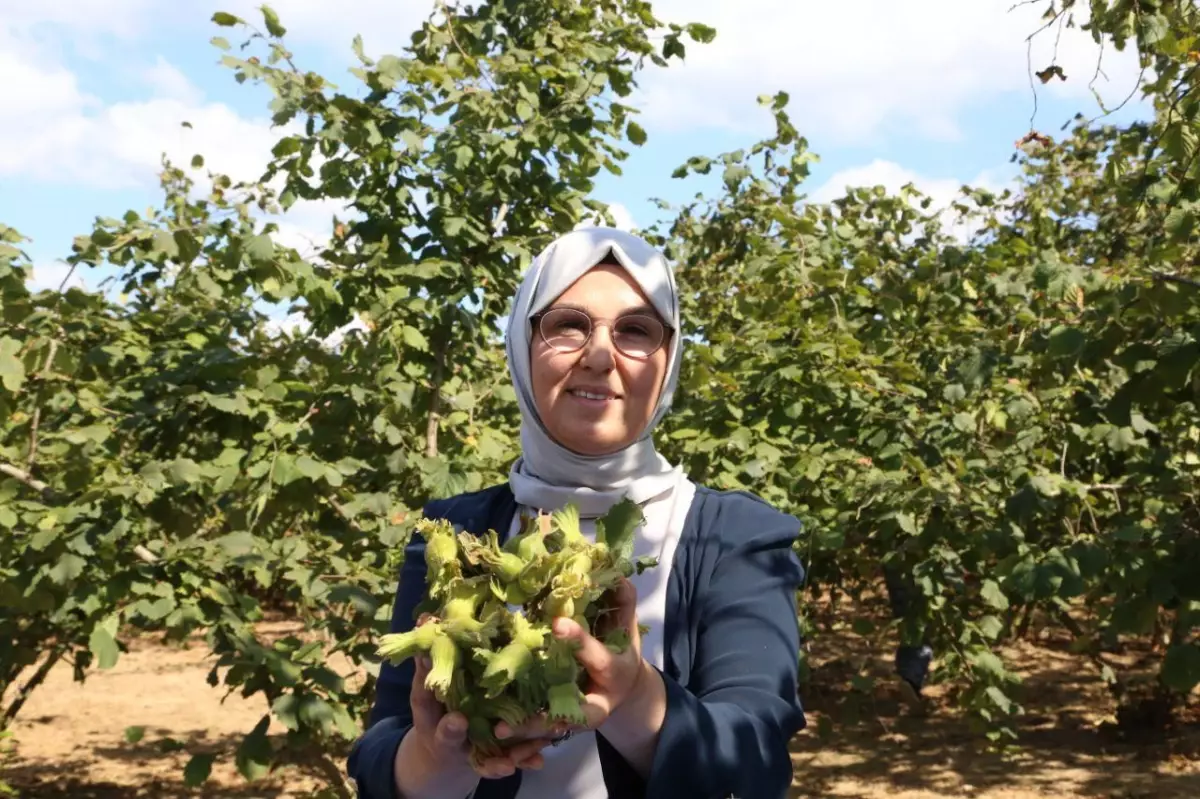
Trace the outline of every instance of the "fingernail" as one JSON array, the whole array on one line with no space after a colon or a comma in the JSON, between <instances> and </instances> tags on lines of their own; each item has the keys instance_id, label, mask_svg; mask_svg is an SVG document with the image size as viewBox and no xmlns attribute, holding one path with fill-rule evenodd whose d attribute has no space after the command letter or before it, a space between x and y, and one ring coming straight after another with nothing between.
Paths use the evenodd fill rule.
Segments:
<instances>
[{"instance_id":1,"label":"fingernail","mask_svg":"<svg viewBox=\"0 0 1200 799\"><path fill-rule=\"evenodd\" d=\"M565 637L568 632L569 626L566 620L560 617L554 621L553 630L554 634L559 637Z\"/></svg>"},{"instance_id":2,"label":"fingernail","mask_svg":"<svg viewBox=\"0 0 1200 799\"><path fill-rule=\"evenodd\" d=\"M505 723L500 723L494 729L494 733L497 738L502 739L508 738L511 734L511 731Z\"/></svg>"},{"instance_id":3,"label":"fingernail","mask_svg":"<svg viewBox=\"0 0 1200 799\"><path fill-rule=\"evenodd\" d=\"M457 734L465 731L465 723L461 720L456 718L448 721L447 726L448 731Z\"/></svg>"}]
</instances>

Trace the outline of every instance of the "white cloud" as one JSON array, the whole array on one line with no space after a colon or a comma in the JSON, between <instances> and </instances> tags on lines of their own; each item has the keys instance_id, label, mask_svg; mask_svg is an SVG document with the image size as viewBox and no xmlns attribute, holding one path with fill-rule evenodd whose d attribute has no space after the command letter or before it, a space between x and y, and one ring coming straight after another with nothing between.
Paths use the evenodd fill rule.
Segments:
<instances>
[{"instance_id":1,"label":"white cloud","mask_svg":"<svg viewBox=\"0 0 1200 799\"><path fill-rule=\"evenodd\" d=\"M12 31L25 35L38 32L48 27L69 28L76 34L83 37L109 35L124 39L130 38L146 30L149 13L155 5L155 0L52 0L48 2L29 3L13 2L5 3L3 25Z\"/></svg>"},{"instance_id":2,"label":"white cloud","mask_svg":"<svg viewBox=\"0 0 1200 799\"><path fill-rule=\"evenodd\" d=\"M152 89L157 97L177 100L186 105L198 105L203 101L204 95L185 75L160 55L153 66L144 71L143 78L144 82Z\"/></svg>"},{"instance_id":3,"label":"white cloud","mask_svg":"<svg viewBox=\"0 0 1200 799\"><path fill-rule=\"evenodd\" d=\"M999 192L1005 187L1008 176L1004 169L984 170L972 180L964 182L955 179L924 176L891 161L877 159L868 164L838 171L808 197L812 203L827 203L844 196L851 189L881 186L891 195L897 195L904 186L910 184L932 201L928 211L939 214L945 232L961 241L966 240L974 230L974 223L958 221L957 213L949 206L961 197L961 190L964 186Z\"/></svg>"},{"instance_id":4,"label":"white cloud","mask_svg":"<svg viewBox=\"0 0 1200 799\"><path fill-rule=\"evenodd\" d=\"M108 103L82 90L76 75L63 64L60 51L31 33L45 24L68 25L54 15L40 22L25 11L23 16L0 23L0 84L9 88L0 111L0 178L19 176L74 185L84 184L113 189L155 185L162 153L185 166L197 152L205 155L211 167L237 178L257 178L280 131L272 131L269 119L245 119L223 103L202 103L202 93L176 68L161 57L141 75L150 92L149 98ZM114 23L116 32L132 31L133 22L118 14ZM117 4L135 20L136 3ZM85 18L94 6L83 2L78 8ZM182 128L184 120L194 127Z\"/></svg>"},{"instance_id":5,"label":"white cloud","mask_svg":"<svg viewBox=\"0 0 1200 799\"><path fill-rule=\"evenodd\" d=\"M645 74L639 99L648 125L664 131L710 127L757 131L771 121L766 113L755 113L754 96L789 91L792 119L806 135L818 134L844 143L869 141L889 130L913 129L933 139L957 138L961 114L969 108L983 108L1000 93L1024 92L1032 111L1025 38L1041 26L1046 3L1016 5L1012 0L842 0L824 3L801 3L794 0L749 0L736 4L723 0L659 0L654 9L661 19L677 22L699 21L716 27L717 37L710 45L688 43L687 63ZM1096 108L1087 86L1095 70L1099 47L1079 28L1063 30L1057 57L1069 80L1037 86L1039 92L1076 97ZM1128 94L1138 75L1133 52L1117 53L1110 45L1104 53L1105 78L1097 80L1097 89L1111 106ZM1049 29L1034 39L1032 66L1035 71L1050 63L1058 29Z\"/></svg>"}]
</instances>

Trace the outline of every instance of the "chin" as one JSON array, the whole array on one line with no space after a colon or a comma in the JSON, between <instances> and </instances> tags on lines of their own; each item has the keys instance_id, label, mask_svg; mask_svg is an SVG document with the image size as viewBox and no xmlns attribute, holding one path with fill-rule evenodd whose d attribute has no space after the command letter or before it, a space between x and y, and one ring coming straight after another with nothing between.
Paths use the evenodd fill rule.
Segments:
<instances>
[{"instance_id":1,"label":"chin","mask_svg":"<svg viewBox=\"0 0 1200 799\"><path fill-rule=\"evenodd\" d=\"M569 449L579 454L587 456L600 456L610 454L623 448L627 444L623 436L614 435L612 431L592 430L585 433L578 430L568 432L564 431L560 434L552 430L551 435Z\"/></svg>"}]
</instances>

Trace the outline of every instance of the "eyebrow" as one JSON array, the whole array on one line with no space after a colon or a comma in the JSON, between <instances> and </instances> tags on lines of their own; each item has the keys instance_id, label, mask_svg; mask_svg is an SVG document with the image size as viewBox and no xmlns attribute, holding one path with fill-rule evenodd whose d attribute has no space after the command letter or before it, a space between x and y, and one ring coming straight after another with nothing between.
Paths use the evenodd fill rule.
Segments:
<instances>
[{"instance_id":1,"label":"eyebrow","mask_svg":"<svg viewBox=\"0 0 1200 799\"><path fill-rule=\"evenodd\" d=\"M658 311L649 305L644 304L627 308L619 312L616 316L622 316L636 314L647 315L659 318ZM589 309L582 305L571 303L556 303L544 310L563 309L568 309L578 311L590 316L592 315Z\"/></svg>"}]
</instances>

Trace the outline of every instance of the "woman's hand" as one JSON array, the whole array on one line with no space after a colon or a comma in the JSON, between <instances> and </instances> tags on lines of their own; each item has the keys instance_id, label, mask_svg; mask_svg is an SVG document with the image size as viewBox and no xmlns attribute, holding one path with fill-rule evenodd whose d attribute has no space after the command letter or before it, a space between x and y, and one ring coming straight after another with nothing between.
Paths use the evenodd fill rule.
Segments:
<instances>
[{"instance_id":1,"label":"woman's hand","mask_svg":"<svg viewBox=\"0 0 1200 799\"><path fill-rule=\"evenodd\" d=\"M562 731L595 730L608 723L621 725L621 737L628 741L649 741L651 755L665 711L665 689L657 671L643 659L636 612L636 588L624 578L614 592L615 605L611 624L599 624L594 637L573 620L566 618L555 619L552 628L555 637L576 643L576 658L588 674L588 683L582 705L586 723L583 728L566 725L550 725L543 713L514 729L502 721L494 729L499 740L555 737ZM613 652L597 636L603 636L613 629L625 630L630 644L620 653ZM636 714L626 713L624 709L642 705ZM622 742L613 740L614 745L621 749Z\"/></svg>"},{"instance_id":2,"label":"woman's hand","mask_svg":"<svg viewBox=\"0 0 1200 799\"><path fill-rule=\"evenodd\" d=\"M415 670L410 696L414 728L403 738L396 757L395 774L400 795L410 799L421 797L468 795L479 778L501 778L512 774L516 768L539 768L543 765L540 750L551 742L546 736L531 737L508 748L505 755L486 759L476 767L470 763L466 716L458 712L448 712L424 683L432 666L427 654L415 658ZM424 615L417 624L424 623L429 616Z\"/></svg>"}]
</instances>

